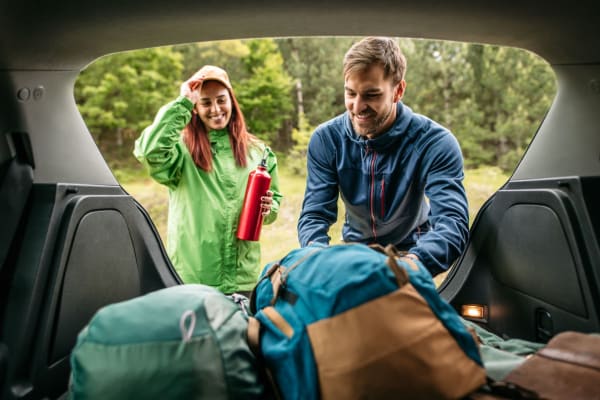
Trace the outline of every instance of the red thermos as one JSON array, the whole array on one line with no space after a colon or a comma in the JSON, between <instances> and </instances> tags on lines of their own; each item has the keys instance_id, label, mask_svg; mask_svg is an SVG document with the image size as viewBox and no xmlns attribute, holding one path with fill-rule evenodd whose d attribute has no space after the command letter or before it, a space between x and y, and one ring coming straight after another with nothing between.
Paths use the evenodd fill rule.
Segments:
<instances>
[{"instance_id":1,"label":"red thermos","mask_svg":"<svg viewBox=\"0 0 600 400\"><path fill-rule=\"evenodd\" d=\"M263 158L261 162L256 169L250 172L246 189L242 210L240 215L237 233L237 237L242 240L255 241L259 240L263 219L261 204L261 197L266 195L271 183L271 177L266 168L266 158Z\"/></svg>"}]
</instances>

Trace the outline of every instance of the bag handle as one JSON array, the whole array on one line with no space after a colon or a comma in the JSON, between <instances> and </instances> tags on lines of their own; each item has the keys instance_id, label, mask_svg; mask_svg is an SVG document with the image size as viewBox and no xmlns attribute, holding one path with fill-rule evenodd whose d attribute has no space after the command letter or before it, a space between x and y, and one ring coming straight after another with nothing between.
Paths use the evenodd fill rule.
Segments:
<instances>
[{"instance_id":1,"label":"bag handle","mask_svg":"<svg viewBox=\"0 0 600 400\"><path fill-rule=\"evenodd\" d=\"M379 252L384 254L388 256L386 261L386 265L391 269L395 276L398 284L399 288L404 286L405 284L409 282L409 278L408 274L405 269L399 266L396 260L399 258L403 261L408 262L411 268L415 269L414 266L418 270L412 259L405 257L402 253L398 251L394 245L389 244L385 247L379 244L371 244L367 246Z\"/></svg>"}]
</instances>

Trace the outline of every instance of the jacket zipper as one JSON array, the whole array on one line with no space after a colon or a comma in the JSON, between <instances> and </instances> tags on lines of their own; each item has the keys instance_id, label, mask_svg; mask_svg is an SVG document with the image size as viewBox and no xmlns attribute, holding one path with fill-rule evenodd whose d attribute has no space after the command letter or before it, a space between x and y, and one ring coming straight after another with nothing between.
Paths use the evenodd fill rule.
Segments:
<instances>
[{"instance_id":1,"label":"jacket zipper","mask_svg":"<svg viewBox=\"0 0 600 400\"><path fill-rule=\"evenodd\" d=\"M385 181L382 177L381 183L380 198L380 209L381 207L380 216L382 220L383 220L385 216L385 204L384 200L385 196Z\"/></svg>"},{"instance_id":2,"label":"jacket zipper","mask_svg":"<svg viewBox=\"0 0 600 400\"><path fill-rule=\"evenodd\" d=\"M370 213L373 237L376 241L377 237L376 225L374 205L375 207L375 170L374 172L376 157L377 159L377 153L373 151L373 156L371 162L371 182L370 187L371 185L370 196ZM367 152L370 152L370 149L367 148Z\"/></svg>"}]
</instances>

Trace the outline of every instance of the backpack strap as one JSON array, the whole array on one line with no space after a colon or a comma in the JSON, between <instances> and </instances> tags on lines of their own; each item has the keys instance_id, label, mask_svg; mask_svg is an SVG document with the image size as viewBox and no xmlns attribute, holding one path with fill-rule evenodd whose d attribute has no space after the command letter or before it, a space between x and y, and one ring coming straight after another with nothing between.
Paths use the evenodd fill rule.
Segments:
<instances>
[{"instance_id":1,"label":"backpack strap","mask_svg":"<svg viewBox=\"0 0 600 400\"><path fill-rule=\"evenodd\" d=\"M267 391L265 399L282 400L283 397L271 371L266 364L260 350L260 331L261 325L259 320L253 317L248 317L247 340L249 347L257 360L258 369L263 377L263 381L266 382L266 391Z\"/></svg>"},{"instance_id":2,"label":"backpack strap","mask_svg":"<svg viewBox=\"0 0 600 400\"><path fill-rule=\"evenodd\" d=\"M396 277L397 282L399 288L404 286L409 280L408 274L405 269L400 267L397 262L397 258L409 264L410 268L418 270L418 266L414 262L413 260L407 257L404 257L402 253L397 250L394 245L390 244L384 247L379 244L370 244L369 247L374 250L384 254L388 256L386 261L386 265L390 268Z\"/></svg>"},{"instance_id":3,"label":"backpack strap","mask_svg":"<svg viewBox=\"0 0 600 400\"><path fill-rule=\"evenodd\" d=\"M286 282L288 274L299 265L308 259L308 258L324 249L326 247L321 247L310 252L302 257L284 271L281 275L281 282L284 287Z\"/></svg>"},{"instance_id":4,"label":"backpack strap","mask_svg":"<svg viewBox=\"0 0 600 400\"><path fill-rule=\"evenodd\" d=\"M310 252L302 257L289 267L286 267L280 263L277 263L278 267L273 273L271 279L272 284L273 288L273 296L270 302L270 306L274 306L278 298L282 296L285 291L287 278L290 272L309 258L323 249L324 248L320 248Z\"/></svg>"},{"instance_id":5,"label":"backpack strap","mask_svg":"<svg viewBox=\"0 0 600 400\"><path fill-rule=\"evenodd\" d=\"M254 317L249 317L248 319L247 338L248 344L250 348L254 355L258 357L261 353L260 352L260 322Z\"/></svg>"},{"instance_id":6,"label":"backpack strap","mask_svg":"<svg viewBox=\"0 0 600 400\"><path fill-rule=\"evenodd\" d=\"M279 270L281 259L272 265L256 284L253 288L251 292L249 300L249 304L250 312L253 314L257 312L256 303L256 290L258 286L262 281L266 279L270 279L274 282L273 275Z\"/></svg>"},{"instance_id":7,"label":"backpack strap","mask_svg":"<svg viewBox=\"0 0 600 400\"><path fill-rule=\"evenodd\" d=\"M291 266L289 268L282 265L283 258L273 264L261 278L254 287L250 295L250 310L253 314L257 312L256 301L256 290L261 282L266 279L270 279L273 287L273 292L274 294L269 304L273 306L280 295L282 286L285 290L285 285L287 277L290 271L294 269L308 258L319 251L320 251L327 247L322 247L308 253L302 257Z\"/></svg>"}]
</instances>

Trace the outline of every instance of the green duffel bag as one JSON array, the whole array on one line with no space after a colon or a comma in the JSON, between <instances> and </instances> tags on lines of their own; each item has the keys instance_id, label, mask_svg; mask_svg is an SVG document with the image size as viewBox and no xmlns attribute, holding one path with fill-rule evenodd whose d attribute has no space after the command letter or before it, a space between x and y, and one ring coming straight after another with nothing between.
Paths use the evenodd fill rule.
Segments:
<instances>
[{"instance_id":1,"label":"green duffel bag","mask_svg":"<svg viewBox=\"0 0 600 400\"><path fill-rule=\"evenodd\" d=\"M215 289L203 285L189 284L164 289L130 300L109 305L99 310L80 333L71 357L71 376L69 398L74 400L89 399L258 399L263 397L264 389L254 355L248 347L246 335L248 323L247 316L235 302Z\"/></svg>"}]
</instances>

